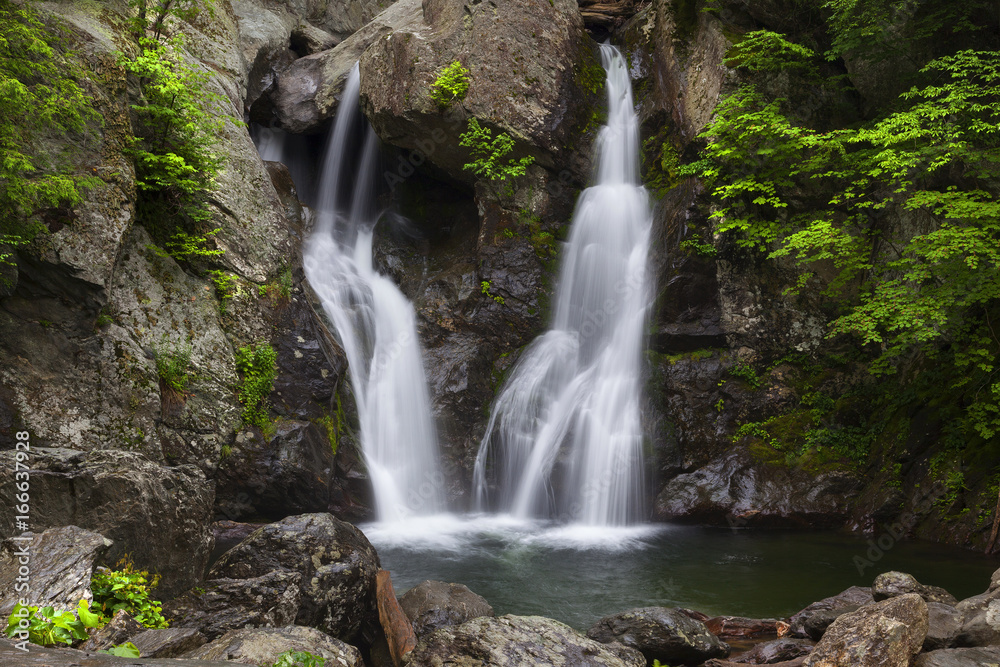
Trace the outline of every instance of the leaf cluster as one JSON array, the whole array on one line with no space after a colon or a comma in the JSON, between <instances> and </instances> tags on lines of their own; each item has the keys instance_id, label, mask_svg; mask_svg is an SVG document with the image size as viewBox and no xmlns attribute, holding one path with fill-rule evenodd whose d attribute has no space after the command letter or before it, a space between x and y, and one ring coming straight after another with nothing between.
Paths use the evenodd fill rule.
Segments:
<instances>
[{"instance_id":1,"label":"leaf cluster","mask_svg":"<svg viewBox=\"0 0 1000 667\"><path fill-rule=\"evenodd\" d=\"M145 571L136 571L129 562L123 569L115 571L99 568L92 578L91 587L94 597L95 608L106 620L110 620L118 611L124 610L145 627L150 628L168 628L168 622L162 615L162 603L150 598L151 590L156 587L159 581L159 574L150 579L149 573Z\"/></svg>"},{"instance_id":2,"label":"leaf cluster","mask_svg":"<svg viewBox=\"0 0 1000 667\"><path fill-rule=\"evenodd\" d=\"M67 210L80 202L86 189L97 184L99 179L74 173L72 162L74 150L94 138L91 127L99 117L81 83L85 75L74 54L66 45L60 25L45 26L31 4L0 0L0 263L12 263L11 257L15 248L30 242L39 234L47 231L42 219L48 214ZM66 136L72 140L62 142L64 148L57 153L39 150L40 142L47 136Z\"/></svg>"},{"instance_id":3,"label":"leaf cluster","mask_svg":"<svg viewBox=\"0 0 1000 667\"><path fill-rule=\"evenodd\" d=\"M70 645L88 638L88 629L102 627L104 622L100 615L91 612L88 601L80 600L76 614L70 611L56 609L52 606L39 607L22 605L19 601L14 607L8 619L5 635L9 638L22 637L27 623L28 641L41 646L52 646L58 643Z\"/></svg>"},{"instance_id":4,"label":"leaf cluster","mask_svg":"<svg viewBox=\"0 0 1000 667\"><path fill-rule=\"evenodd\" d=\"M469 77L469 70L463 66L461 62L457 60L442 69L437 78L431 86L431 97L441 109L445 109L454 102L459 101L465 98L470 84Z\"/></svg>"},{"instance_id":5,"label":"leaf cluster","mask_svg":"<svg viewBox=\"0 0 1000 667\"><path fill-rule=\"evenodd\" d=\"M832 323L830 335L851 334L881 351L875 372L894 372L899 358L916 353L935 355L946 349L951 362L969 370L968 384L979 386L967 405L970 425L984 438L1000 432L1000 383L993 381L1000 345L989 320L1000 300L1000 203L996 200L1000 171L1000 53L966 48L933 59L920 68L920 80L877 118L858 125L819 130L796 119L794 105L787 99L769 98L751 81L722 101L702 136L708 141L702 159L681 169L704 178L712 188L716 229L737 245L771 258L785 258L801 268L793 293L824 276L825 294L839 300L841 314ZM807 63L819 56L779 35L761 33L741 42L729 57L754 73L782 68L800 73L799 83L805 85L816 69Z\"/></svg>"},{"instance_id":6,"label":"leaf cluster","mask_svg":"<svg viewBox=\"0 0 1000 667\"><path fill-rule=\"evenodd\" d=\"M498 133L495 137L490 129L482 126L475 117L468 119L467 132L460 134L460 145L469 148L473 161L464 165L463 169L471 171L477 176L485 180L499 201L500 197L499 185L505 185L507 194L513 193L511 181L526 174L527 167L534 163L534 157L529 156L516 159L508 156L515 148L515 141L505 132Z\"/></svg>"},{"instance_id":7,"label":"leaf cluster","mask_svg":"<svg viewBox=\"0 0 1000 667\"><path fill-rule=\"evenodd\" d=\"M255 346L249 345L236 350L236 367L241 376L238 388L238 396L243 408L242 418L245 424L265 428L268 424L268 397L273 389L274 382L277 376L276 351L269 343L261 343Z\"/></svg>"},{"instance_id":8,"label":"leaf cluster","mask_svg":"<svg viewBox=\"0 0 1000 667\"><path fill-rule=\"evenodd\" d=\"M326 660L322 657L306 651L299 651L292 650L282 653L272 667L324 667Z\"/></svg>"}]
</instances>

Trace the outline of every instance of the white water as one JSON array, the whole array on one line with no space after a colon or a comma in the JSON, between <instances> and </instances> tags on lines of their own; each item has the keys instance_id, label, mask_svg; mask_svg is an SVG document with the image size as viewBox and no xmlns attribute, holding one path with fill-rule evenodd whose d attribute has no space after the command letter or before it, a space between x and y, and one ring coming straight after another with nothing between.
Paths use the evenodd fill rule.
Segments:
<instances>
[{"instance_id":1,"label":"white water","mask_svg":"<svg viewBox=\"0 0 1000 667\"><path fill-rule=\"evenodd\" d=\"M371 128L359 120L358 95L360 78L357 64L346 84L322 167L318 197L316 225L303 250L303 264L308 281L320 299L349 361L349 371L359 416L362 450L374 491L377 517L382 521L401 522L411 516L431 514L442 509L444 479L438 467L438 450L412 305L391 281L377 273L372 267L372 233L379 214L374 191L378 165L378 140ZM365 134L359 157L350 150L352 135L363 125ZM355 178L350 197L343 196L342 179Z\"/></svg>"},{"instance_id":2,"label":"white water","mask_svg":"<svg viewBox=\"0 0 1000 667\"><path fill-rule=\"evenodd\" d=\"M580 194L559 279L554 322L550 330L532 343L512 370L497 399L476 462L474 481L480 510L489 505L520 518L542 517L595 526L623 526L643 520L643 465L640 408L644 329L651 296L647 267L651 212L647 193L638 181L638 122L634 109L627 67L620 53L610 45L601 45L601 57L607 73L609 107L608 122L599 135L595 184ZM495 477L496 497L491 498L490 476Z\"/></svg>"}]
</instances>

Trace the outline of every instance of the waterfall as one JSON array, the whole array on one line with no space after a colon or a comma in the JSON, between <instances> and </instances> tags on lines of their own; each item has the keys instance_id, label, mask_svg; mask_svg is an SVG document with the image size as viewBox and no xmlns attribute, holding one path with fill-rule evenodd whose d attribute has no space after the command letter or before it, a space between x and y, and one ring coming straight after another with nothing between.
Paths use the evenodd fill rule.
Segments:
<instances>
[{"instance_id":1,"label":"waterfall","mask_svg":"<svg viewBox=\"0 0 1000 667\"><path fill-rule=\"evenodd\" d=\"M378 519L395 522L416 514L430 514L443 509L443 477L438 467L437 441L416 329L414 309L393 282L374 271L372 261L372 236L379 213L376 194L379 148L378 137L359 113L360 68L356 64L345 86L322 166L318 192L316 224L303 249L303 264L308 281L320 299L348 359L351 381L360 421L360 438L365 462L373 486ZM363 133L360 149L356 146L359 128Z\"/></svg>"},{"instance_id":2,"label":"waterfall","mask_svg":"<svg viewBox=\"0 0 1000 667\"><path fill-rule=\"evenodd\" d=\"M607 73L608 121L598 135L595 183L579 196L559 277L553 326L524 351L497 397L476 461L474 481L480 510L489 505L522 518L543 517L598 526L626 525L643 519L643 465L640 408L644 329L651 298L647 262L651 225L651 205L638 177L638 128L627 65L616 47L601 45L601 57ZM489 476L495 479L496 497L491 497Z\"/></svg>"}]
</instances>

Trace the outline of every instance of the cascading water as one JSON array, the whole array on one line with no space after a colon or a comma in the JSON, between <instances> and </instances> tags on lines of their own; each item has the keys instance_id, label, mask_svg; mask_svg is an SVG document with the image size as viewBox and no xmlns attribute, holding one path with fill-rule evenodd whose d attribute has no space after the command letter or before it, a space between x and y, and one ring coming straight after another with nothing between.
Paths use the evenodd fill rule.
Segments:
<instances>
[{"instance_id":1,"label":"cascading water","mask_svg":"<svg viewBox=\"0 0 1000 667\"><path fill-rule=\"evenodd\" d=\"M396 286L372 268L372 235L378 217L374 180L378 165L378 138L359 114L359 69L356 64L347 81L323 163L318 197L316 226L304 246L303 261L306 276L322 303L348 359L350 376L359 414L362 450L373 486L378 519L396 522L414 514L431 514L443 508L436 435L416 331L414 309ZM364 138L359 157L350 150L352 135L363 125ZM343 195L342 181L352 175L356 176L350 197Z\"/></svg>"},{"instance_id":2,"label":"cascading water","mask_svg":"<svg viewBox=\"0 0 1000 667\"><path fill-rule=\"evenodd\" d=\"M651 225L649 197L638 181L638 128L627 65L615 46L601 45L601 56L606 71L609 106L608 123L599 133L596 183L581 194L573 219L557 291L555 318L551 329L530 345L514 368L496 401L476 462L474 479L480 510L488 504L520 518L549 517L598 526L626 525L643 519L643 467L640 407L644 327L650 302L647 262ZM491 459L498 497L488 498L487 464Z\"/></svg>"}]
</instances>

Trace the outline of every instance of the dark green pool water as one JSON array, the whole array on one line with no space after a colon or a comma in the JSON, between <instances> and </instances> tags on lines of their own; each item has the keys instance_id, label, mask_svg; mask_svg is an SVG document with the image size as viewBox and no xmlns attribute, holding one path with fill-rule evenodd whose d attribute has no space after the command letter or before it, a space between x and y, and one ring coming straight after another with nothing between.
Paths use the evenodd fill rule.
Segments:
<instances>
[{"instance_id":1,"label":"dark green pool water","mask_svg":"<svg viewBox=\"0 0 1000 667\"><path fill-rule=\"evenodd\" d=\"M867 586L882 571L899 570L911 573L922 583L942 586L960 599L983 592L1000 561L971 552L924 542L902 542L885 551L873 566L860 573L857 559L867 559L870 545L866 538L843 533L757 530L676 526L627 530L564 528L493 518L432 517L394 526L375 524L361 526L378 550L384 568L390 570L398 595L427 578L464 584L488 600L498 614L545 615L584 630L601 616L641 605L687 606L712 615L728 614L755 617L786 617L812 602L837 593L852 585Z\"/></svg>"}]
</instances>

